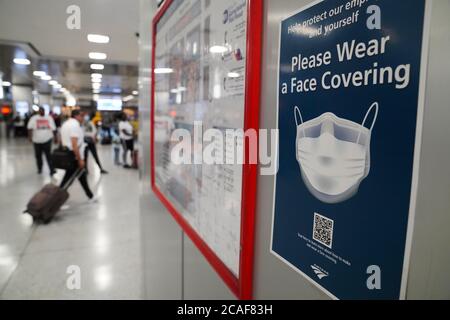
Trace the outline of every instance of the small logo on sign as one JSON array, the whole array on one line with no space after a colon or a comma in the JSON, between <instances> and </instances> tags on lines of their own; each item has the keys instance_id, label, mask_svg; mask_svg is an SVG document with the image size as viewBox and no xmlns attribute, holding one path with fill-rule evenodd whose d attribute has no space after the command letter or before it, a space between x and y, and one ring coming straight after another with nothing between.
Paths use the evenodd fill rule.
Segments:
<instances>
[{"instance_id":1,"label":"small logo on sign","mask_svg":"<svg viewBox=\"0 0 450 320\"><path fill-rule=\"evenodd\" d=\"M311 267L316 275L320 280L324 278L329 276L328 272L327 272L318 266L316 265L312 265Z\"/></svg>"}]
</instances>

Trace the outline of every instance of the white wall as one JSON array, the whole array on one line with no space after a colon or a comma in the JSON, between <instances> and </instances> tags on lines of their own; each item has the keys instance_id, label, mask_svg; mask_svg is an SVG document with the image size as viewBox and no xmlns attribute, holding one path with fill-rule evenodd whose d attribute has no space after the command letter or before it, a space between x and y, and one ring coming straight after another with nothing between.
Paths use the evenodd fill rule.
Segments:
<instances>
[{"instance_id":1,"label":"white wall","mask_svg":"<svg viewBox=\"0 0 450 320\"><path fill-rule=\"evenodd\" d=\"M141 182L140 208L141 212L141 232L142 240L144 280L143 286L145 297L149 299L182 299L183 295L182 288L183 288L182 261L183 252L182 247L182 234L181 230L159 201L155 199L150 186L150 72L151 65L151 42L152 36L151 23L156 7L156 2L152 0L140 0L141 19L140 24L140 76L139 80L140 86L140 144L141 166L140 170Z\"/></svg>"},{"instance_id":2,"label":"white wall","mask_svg":"<svg viewBox=\"0 0 450 320\"><path fill-rule=\"evenodd\" d=\"M450 50L450 21L448 17L450 10L450 1L444 1L436 0L433 5L427 86L423 134L422 153L420 162L419 191L417 201L416 217L407 294L409 299L450 299L450 278L448 274L450 267L450 251L448 247L450 240L450 165L450 106L450 92L449 88L450 78L450 62L448 58Z\"/></svg>"}]
</instances>

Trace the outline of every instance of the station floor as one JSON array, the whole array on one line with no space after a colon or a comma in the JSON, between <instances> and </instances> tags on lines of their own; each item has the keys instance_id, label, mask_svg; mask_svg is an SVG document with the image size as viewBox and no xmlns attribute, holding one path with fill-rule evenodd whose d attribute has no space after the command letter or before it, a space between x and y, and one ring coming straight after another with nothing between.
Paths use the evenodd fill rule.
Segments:
<instances>
[{"instance_id":1,"label":"station floor","mask_svg":"<svg viewBox=\"0 0 450 320\"><path fill-rule=\"evenodd\" d=\"M100 156L109 175L101 176L91 156L89 180L91 187L99 199L97 203L89 204L78 182L74 184L70 190L69 208L59 213L54 221L48 225L34 225L31 218L22 212L31 196L50 180L47 167L41 176L37 175L32 145L25 140L10 140L0 139L0 299L142 299L141 276L142 272L139 227L139 187L138 172L114 166L110 147L100 147ZM67 284L74 284L78 279L81 286L79 290L70 290ZM60 181L64 172L58 172L55 181ZM80 278L74 278L74 271L80 271Z\"/></svg>"}]
</instances>

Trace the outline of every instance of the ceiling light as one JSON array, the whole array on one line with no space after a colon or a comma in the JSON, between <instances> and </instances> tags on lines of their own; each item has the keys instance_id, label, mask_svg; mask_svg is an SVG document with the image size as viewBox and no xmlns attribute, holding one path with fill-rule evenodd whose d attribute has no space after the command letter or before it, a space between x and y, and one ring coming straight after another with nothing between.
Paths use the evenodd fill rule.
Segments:
<instances>
[{"instance_id":1,"label":"ceiling light","mask_svg":"<svg viewBox=\"0 0 450 320\"><path fill-rule=\"evenodd\" d=\"M134 99L134 96L130 95L131 96L128 96L122 99L124 100L122 101L126 102L130 101Z\"/></svg>"},{"instance_id":2,"label":"ceiling light","mask_svg":"<svg viewBox=\"0 0 450 320\"><path fill-rule=\"evenodd\" d=\"M102 79L98 78L94 78L90 81L92 81L92 83L101 83L102 81Z\"/></svg>"},{"instance_id":3,"label":"ceiling light","mask_svg":"<svg viewBox=\"0 0 450 320\"><path fill-rule=\"evenodd\" d=\"M136 96L140 93L137 91L133 91L132 94Z\"/></svg>"},{"instance_id":4,"label":"ceiling light","mask_svg":"<svg viewBox=\"0 0 450 320\"><path fill-rule=\"evenodd\" d=\"M67 91L67 89L63 88L61 88L60 91L61 92L63 93Z\"/></svg>"},{"instance_id":5,"label":"ceiling light","mask_svg":"<svg viewBox=\"0 0 450 320\"><path fill-rule=\"evenodd\" d=\"M33 75L37 77L41 77L46 76L46 72L42 71L35 71L34 70Z\"/></svg>"},{"instance_id":6,"label":"ceiling light","mask_svg":"<svg viewBox=\"0 0 450 320\"><path fill-rule=\"evenodd\" d=\"M39 112L39 107L37 105L33 105L32 108L33 110L37 112L38 110Z\"/></svg>"},{"instance_id":7,"label":"ceiling light","mask_svg":"<svg viewBox=\"0 0 450 320\"><path fill-rule=\"evenodd\" d=\"M5 81L3 81L2 84L3 87L10 87L11 86L11 82Z\"/></svg>"},{"instance_id":8,"label":"ceiling light","mask_svg":"<svg viewBox=\"0 0 450 320\"><path fill-rule=\"evenodd\" d=\"M92 70L102 70L104 69L104 65L102 64L91 64L91 66L90 66Z\"/></svg>"},{"instance_id":9,"label":"ceiling light","mask_svg":"<svg viewBox=\"0 0 450 320\"><path fill-rule=\"evenodd\" d=\"M104 76L102 74L98 73L93 73L92 75L91 73L91 78L100 78L100 79Z\"/></svg>"},{"instance_id":10,"label":"ceiling light","mask_svg":"<svg viewBox=\"0 0 450 320\"><path fill-rule=\"evenodd\" d=\"M31 64L30 60L22 58L16 58L12 61L16 64L21 65L29 65Z\"/></svg>"},{"instance_id":11,"label":"ceiling light","mask_svg":"<svg viewBox=\"0 0 450 320\"><path fill-rule=\"evenodd\" d=\"M94 89L93 92L95 94L99 94L100 92L100 90L98 89Z\"/></svg>"},{"instance_id":12,"label":"ceiling light","mask_svg":"<svg viewBox=\"0 0 450 320\"><path fill-rule=\"evenodd\" d=\"M101 84L99 83L93 83L92 86L93 89L100 89L101 88Z\"/></svg>"},{"instance_id":13,"label":"ceiling light","mask_svg":"<svg viewBox=\"0 0 450 320\"><path fill-rule=\"evenodd\" d=\"M108 57L107 56L105 53L95 52L91 52L89 53L89 57L90 59L99 60L104 60Z\"/></svg>"},{"instance_id":14,"label":"ceiling light","mask_svg":"<svg viewBox=\"0 0 450 320\"><path fill-rule=\"evenodd\" d=\"M240 77L240 74L236 72L229 72L228 75L229 78L236 78Z\"/></svg>"},{"instance_id":15,"label":"ceiling light","mask_svg":"<svg viewBox=\"0 0 450 320\"><path fill-rule=\"evenodd\" d=\"M61 84L57 84L53 86L55 90L56 89L61 89L62 87L62 85Z\"/></svg>"},{"instance_id":16,"label":"ceiling light","mask_svg":"<svg viewBox=\"0 0 450 320\"><path fill-rule=\"evenodd\" d=\"M166 74L173 73L174 70L171 68L155 68L154 72L156 73L154 74Z\"/></svg>"},{"instance_id":17,"label":"ceiling light","mask_svg":"<svg viewBox=\"0 0 450 320\"><path fill-rule=\"evenodd\" d=\"M210 53L217 54L215 53L219 54L222 54L228 52L228 48L224 46L221 46L218 45L210 47Z\"/></svg>"},{"instance_id":18,"label":"ceiling light","mask_svg":"<svg viewBox=\"0 0 450 320\"><path fill-rule=\"evenodd\" d=\"M41 80L48 81L52 79L52 77L47 75L46 75L42 77L41 76Z\"/></svg>"},{"instance_id":19,"label":"ceiling light","mask_svg":"<svg viewBox=\"0 0 450 320\"><path fill-rule=\"evenodd\" d=\"M52 80L48 82L50 86L51 85L54 86L58 84L58 82L54 80Z\"/></svg>"},{"instance_id":20,"label":"ceiling light","mask_svg":"<svg viewBox=\"0 0 450 320\"><path fill-rule=\"evenodd\" d=\"M96 43L104 44L109 43L110 39L108 36L96 34L88 34L87 38L89 42Z\"/></svg>"}]
</instances>

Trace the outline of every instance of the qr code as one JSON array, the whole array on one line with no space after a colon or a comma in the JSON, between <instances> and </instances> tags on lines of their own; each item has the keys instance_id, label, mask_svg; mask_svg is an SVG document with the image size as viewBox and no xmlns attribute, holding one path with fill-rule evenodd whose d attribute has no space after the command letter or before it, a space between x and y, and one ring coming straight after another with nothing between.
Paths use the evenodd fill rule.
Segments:
<instances>
[{"instance_id":1,"label":"qr code","mask_svg":"<svg viewBox=\"0 0 450 320\"><path fill-rule=\"evenodd\" d=\"M316 241L326 246L331 249L333 242L333 237L334 221L319 214L315 213L314 217L313 238Z\"/></svg>"}]
</instances>

